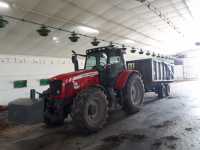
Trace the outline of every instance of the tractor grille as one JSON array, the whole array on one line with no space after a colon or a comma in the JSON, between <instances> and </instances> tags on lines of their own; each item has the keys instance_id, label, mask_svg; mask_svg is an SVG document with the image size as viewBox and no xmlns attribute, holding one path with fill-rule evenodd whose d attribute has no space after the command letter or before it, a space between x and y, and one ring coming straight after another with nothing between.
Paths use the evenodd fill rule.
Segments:
<instances>
[{"instance_id":1,"label":"tractor grille","mask_svg":"<svg viewBox=\"0 0 200 150\"><path fill-rule=\"evenodd\" d=\"M53 80L55 81L50 81L50 92L52 96L59 96L61 93L62 85L62 81L58 80Z\"/></svg>"}]
</instances>

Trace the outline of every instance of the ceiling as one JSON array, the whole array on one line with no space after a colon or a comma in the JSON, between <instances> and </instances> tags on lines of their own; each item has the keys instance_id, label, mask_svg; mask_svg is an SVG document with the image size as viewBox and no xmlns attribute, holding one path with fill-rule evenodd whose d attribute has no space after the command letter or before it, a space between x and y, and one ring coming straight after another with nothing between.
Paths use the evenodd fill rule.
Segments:
<instances>
[{"instance_id":1,"label":"ceiling","mask_svg":"<svg viewBox=\"0 0 200 150\"><path fill-rule=\"evenodd\" d=\"M198 48L194 44L198 38L199 33L198 26L199 13L197 7L200 3L196 4L197 0L149 0L150 4L162 12L162 14L169 18L172 23L180 30L184 37L179 34L156 14L141 2L134 0L3 0L10 4L10 8L6 9L0 8L0 15L7 15L15 17L22 18L40 23L73 31L111 41L122 43L141 48L150 50L162 54L172 54L189 49L194 49ZM93 47L90 45L91 39L84 37L80 38L79 42L74 43L70 42L68 38L69 34L62 31L53 30L48 37L42 37L38 35L36 31L40 26L6 18L10 23L4 28L0 28L0 54L12 54L33 55L44 56L65 57L71 55L71 50L75 50L84 53L85 49ZM106 45L109 43L101 42L100 46ZM86 27L90 29L92 30L85 29Z\"/></svg>"}]
</instances>

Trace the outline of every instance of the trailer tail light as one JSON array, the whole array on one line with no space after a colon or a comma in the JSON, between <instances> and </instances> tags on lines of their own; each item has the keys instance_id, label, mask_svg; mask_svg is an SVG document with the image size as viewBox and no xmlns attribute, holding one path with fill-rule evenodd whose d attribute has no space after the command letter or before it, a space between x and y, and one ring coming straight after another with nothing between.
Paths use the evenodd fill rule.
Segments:
<instances>
[{"instance_id":1,"label":"trailer tail light","mask_svg":"<svg viewBox=\"0 0 200 150\"><path fill-rule=\"evenodd\" d=\"M58 80L52 80L54 81L50 81L50 94L53 96L59 96L61 94L62 88L62 81Z\"/></svg>"}]
</instances>

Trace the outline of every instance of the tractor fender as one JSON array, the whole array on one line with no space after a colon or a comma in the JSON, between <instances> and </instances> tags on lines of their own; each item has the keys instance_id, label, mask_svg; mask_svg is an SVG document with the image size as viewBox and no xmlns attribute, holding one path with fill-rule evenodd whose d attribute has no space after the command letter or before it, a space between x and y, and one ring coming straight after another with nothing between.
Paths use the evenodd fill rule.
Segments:
<instances>
[{"instance_id":1,"label":"tractor fender","mask_svg":"<svg viewBox=\"0 0 200 150\"><path fill-rule=\"evenodd\" d=\"M107 93L106 89L101 85L97 84L95 85L90 86L87 88L93 88L91 87L96 88L98 88L103 91L103 92L107 94Z\"/></svg>"},{"instance_id":2,"label":"tractor fender","mask_svg":"<svg viewBox=\"0 0 200 150\"><path fill-rule=\"evenodd\" d=\"M80 93L82 91L86 90L90 88L97 88L101 90L106 94L107 94L107 91L102 85L98 84L93 84L95 85L88 86L88 87L83 89L78 92Z\"/></svg>"},{"instance_id":3,"label":"tractor fender","mask_svg":"<svg viewBox=\"0 0 200 150\"><path fill-rule=\"evenodd\" d=\"M133 74L137 74L141 76L139 72L135 70L123 70L118 76L116 81L115 88L117 90L122 90L126 84L127 81L129 77Z\"/></svg>"}]
</instances>

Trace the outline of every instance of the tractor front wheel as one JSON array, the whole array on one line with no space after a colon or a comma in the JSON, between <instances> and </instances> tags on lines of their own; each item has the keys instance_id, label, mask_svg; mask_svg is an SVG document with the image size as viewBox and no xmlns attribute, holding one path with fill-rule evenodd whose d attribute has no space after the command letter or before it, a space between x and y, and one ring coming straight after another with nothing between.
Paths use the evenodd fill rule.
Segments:
<instances>
[{"instance_id":1,"label":"tractor front wheel","mask_svg":"<svg viewBox=\"0 0 200 150\"><path fill-rule=\"evenodd\" d=\"M45 103L44 114L44 123L48 126L52 127L55 126L59 126L64 124L64 120L65 118L64 113L64 109L62 104L58 103L58 104L55 103L51 104L47 99Z\"/></svg>"},{"instance_id":2,"label":"tractor front wheel","mask_svg":"<svg viewBox=\"0 0 200 150\"><path fill-rule=\"evenodd\" d=\"M72 120L74 124L77 128L87 132L88 133L95 132L102 128L105 123L108 116L108 104L107 99L105 94L101 89L94 87L84 90L78 94L74 100L74 104L73 102L71 117L72 115Z\"/></svg>"},{"instance_id":3,"label":"tractor front wheel","mask_svg":"<svg viewBox=\"0 0 200 150\"><path fill-rule=\"evenodd\" d=\"M123 88L124 104L123 108L126 113L131 114L138 112L140 108L140 107L143 103L144 93L144 87L143 82L141 78L138 74L132 74L129 78L126 84L124 90Z\"/></svg>"}]
</instances>

